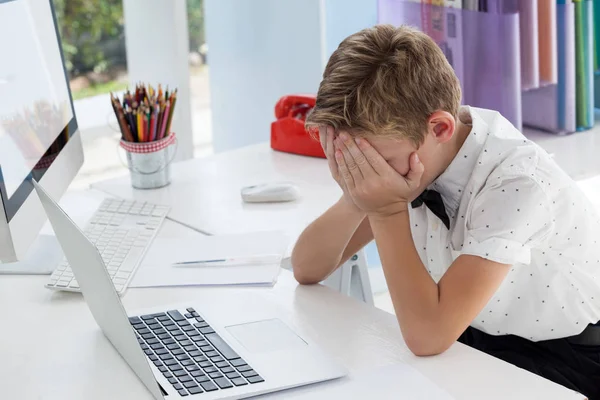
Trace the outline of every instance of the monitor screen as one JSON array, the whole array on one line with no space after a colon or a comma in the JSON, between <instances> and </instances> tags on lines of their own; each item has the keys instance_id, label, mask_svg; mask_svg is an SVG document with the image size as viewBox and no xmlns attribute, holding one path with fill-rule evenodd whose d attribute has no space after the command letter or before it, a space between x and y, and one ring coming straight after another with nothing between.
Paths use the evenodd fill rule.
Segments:
<instances>
[{"instance_id":1,"label":"monitor screen","mask_svg":"<svg viewBox=\"0 0 600 400\"><path fill-rule=\"evenodd\" d=\"M8 221L32 189L23 183L33 175L38 180L74 132L69 125L75 119L51 2L35 0L0 0L0 53L2 57L0 64L0 191Z\"/></svg>"}]
</instances>

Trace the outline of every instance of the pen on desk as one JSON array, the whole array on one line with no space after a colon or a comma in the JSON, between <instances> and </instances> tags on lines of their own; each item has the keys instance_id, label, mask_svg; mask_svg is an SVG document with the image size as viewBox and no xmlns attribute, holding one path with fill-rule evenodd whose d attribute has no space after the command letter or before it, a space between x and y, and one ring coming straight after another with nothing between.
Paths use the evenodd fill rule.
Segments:
<instances>
[{"instance_id":1,"label":"pen on desk","mask_svg":"<svg viewBox=\"0 0 600 400\"><path fill-rule=\"evenodd\" d=\"M172 265L176 267L202 267L225 266L261 265L279 263L282 259L281 255L264 255L262 256L254 256L234 258L212 259L177 262Z\"/></svg>"}]
</instances>

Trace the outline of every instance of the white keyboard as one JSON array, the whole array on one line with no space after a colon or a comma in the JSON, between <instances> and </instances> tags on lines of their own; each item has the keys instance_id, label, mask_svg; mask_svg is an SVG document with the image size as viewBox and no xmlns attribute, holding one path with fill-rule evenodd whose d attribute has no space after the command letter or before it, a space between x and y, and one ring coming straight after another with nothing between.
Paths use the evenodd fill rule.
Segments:
<instances>
[{"instance_id":1,"label":"white keyboard","mask_svg":"<svg viewBox=\"0 0 600 400\"><path fill-rule=\"evenodd\" d=\"M100 253L116 289L120 295L124 293L130 281L157 233L169 210L169 207L143 202L115 199L105 199L89 222L84 232ZM44 286L53 290L80 292L79 285L70 268L68 261L65 258L52 274L49 282Z\"/></svg>"}]
</instances>

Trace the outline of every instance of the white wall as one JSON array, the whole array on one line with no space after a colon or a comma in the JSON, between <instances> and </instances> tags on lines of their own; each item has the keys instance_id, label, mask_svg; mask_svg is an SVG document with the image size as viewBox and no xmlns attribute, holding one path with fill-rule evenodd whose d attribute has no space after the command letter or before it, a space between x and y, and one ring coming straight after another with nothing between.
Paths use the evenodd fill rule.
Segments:
<instances>
[{"instance_id":1,"label":"white wall","mask_svg":"<svg viewBox=\"0 0 600 400\"><path fill-rule=\"evenodd\" d=\"M377 0L254 0L250 1L232 0L206 0L205 5L211 99L214 150L218 152L260 142L268 141L270 137L270 125L274 118L273 109L276 102L282 95L294 93L316 93L326 61L341 40L350 34L376 23Z\"/></svg>"},{"instance_id":2,"label":"white wall","mask_svg":"<svg viewBox=\"0 0 600 400\"><path fill-rule=\"evenodd\" d=\"M254 0L250 1L228 0L205 0L206 35L208 47L208 59L210 83L214 150L218 152L259 142L268 141L270 136L270 124L274 118L274 105L282 95L299 92L316 92L322 72L322 65L319 0L290 1L286 0Z\"/></svg>"}]
</instances>

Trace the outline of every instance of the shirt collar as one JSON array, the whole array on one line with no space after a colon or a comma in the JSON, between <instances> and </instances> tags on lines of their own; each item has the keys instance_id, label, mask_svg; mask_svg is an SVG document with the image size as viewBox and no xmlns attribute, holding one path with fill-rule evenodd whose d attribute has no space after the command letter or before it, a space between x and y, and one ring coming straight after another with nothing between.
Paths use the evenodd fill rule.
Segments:
<instances>
[{"instance_id":1,"label":"shirt collar","mask_svg":"<svg viewBox=\"0 0 600 400\"><path fill-rule=\"evenodd\" d=\"M444 201L445 208L450 218L454 218L457 211L466 186L470 179L473 171L477 164L489 133L489 127L483 118L472 108L467 106L462 106L459 112L459 119L464 124L472 126L471 130L457 154L448 167L432 184L430 187L440 193Z\"/></svg>"}]
</instances>

